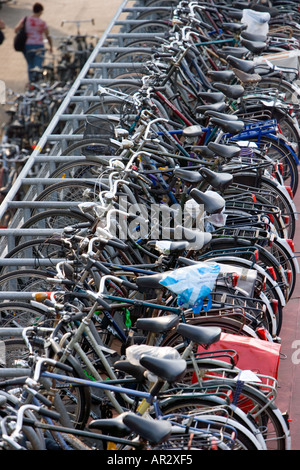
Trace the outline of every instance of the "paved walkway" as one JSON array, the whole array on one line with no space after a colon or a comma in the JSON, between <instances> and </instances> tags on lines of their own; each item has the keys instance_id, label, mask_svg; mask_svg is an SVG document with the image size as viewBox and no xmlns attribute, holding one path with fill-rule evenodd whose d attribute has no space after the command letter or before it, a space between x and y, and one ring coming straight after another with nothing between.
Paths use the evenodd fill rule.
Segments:
<instances>
[{"instance_id":1,"label":"paved walkway","mask_svg":"<svg viewBox=\"0 0 300 470\"><path fill-rule=\"evenodd\" d=\"M99 39L110 23L121 4L123 0L40 0L44 7L42 18L47 22L50 32L54 39L54 46L58 44L57 38L71 34L76 34L77 30L77 25L72 23L66 23L62 26L62 21L73 21L94 19L94 26L91 22L81 23L80 32L84 34L98 35ZM0 80L4 81L7 89L11 89L15 92L23 92L28 81L26 63L22 53L15 51L13 47L14 28L21 18L30 14L32 10L33 0L16 0L16 3L4 4L0 12L0 18L5 22L6 26L4 33L6 38L0 47ZM3 105L0 105L0 126L6 118Z\"/></svg>"},{"instance_id":2,"label":"paved walkway","mask_svg":"<svg viewBox=\"0 0 300 470\"><path fill-rule=\"evenodd\" d=\"M282 411L288 410L291 420L290 424L291 428L292 444L293 450L300 450L300 275L298 275L297 283L292 298L284 309L283 324L282 330L280 335L282 339L282 356L279 366L279 393L276 402L278 408ZM296 255L300 255L300 214L299 217L294 240ZM299 188L294 201L298 212L300 208L300 188ZM300 263L299 257L298 262Z\"/></svg>"}]
</instances>

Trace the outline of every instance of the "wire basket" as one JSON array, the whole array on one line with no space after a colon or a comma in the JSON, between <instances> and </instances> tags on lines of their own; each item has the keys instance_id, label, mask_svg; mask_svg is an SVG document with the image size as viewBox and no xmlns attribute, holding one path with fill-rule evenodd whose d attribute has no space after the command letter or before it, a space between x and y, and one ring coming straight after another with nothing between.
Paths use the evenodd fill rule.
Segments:
<instances>
[{"instance_id":1,"label":"wire basket","mask_svg":"<svg viewBox=\"0 0 300 470\"><path fill-rule=\"evenodd\" d=\"M93 138L102 139L107 141L111 138L115 138L114 126L111 122L106 119L93 115L87 116L85 125L84 138Z\"/></svg>"}]
</instances>

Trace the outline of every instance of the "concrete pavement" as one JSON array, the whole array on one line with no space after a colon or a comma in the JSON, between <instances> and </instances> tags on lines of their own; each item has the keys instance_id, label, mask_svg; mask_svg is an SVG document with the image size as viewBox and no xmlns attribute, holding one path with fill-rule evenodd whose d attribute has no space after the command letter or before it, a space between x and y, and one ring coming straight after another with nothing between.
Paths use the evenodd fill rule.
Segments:
<instances>
[{"instance_id":1,"label":"concrete pavement","mask_svg":"<svg viewBox=\"0 0 300 470\"><path fill-rule=\"evenodd\" d=\"M54 38L54 55L55 53L55 46L59 42L56 38L77 33L77 25L72 23L66 23L62 26L62 21L73 21L94 19L94 26L91 22L81 23L79 31L83 34L99 35L99 39L113 18L118 9L122 3L122 0L40 0L44 7L44 11L42 17L47 23L51 34ZM16 92L23 92L26 84L28 80L26 62L22 53L15 51L13 47L14 28L21 18L31 13L35 0L16 0L15 2L4 4L0 11L0 18L5 22L6 26L4 33L6 38L0 47L0 80L4 81L7 89L11 89ZM0 104L0 125L6 117L4 112L5 106Z\"/></svg>"}]
</instances>

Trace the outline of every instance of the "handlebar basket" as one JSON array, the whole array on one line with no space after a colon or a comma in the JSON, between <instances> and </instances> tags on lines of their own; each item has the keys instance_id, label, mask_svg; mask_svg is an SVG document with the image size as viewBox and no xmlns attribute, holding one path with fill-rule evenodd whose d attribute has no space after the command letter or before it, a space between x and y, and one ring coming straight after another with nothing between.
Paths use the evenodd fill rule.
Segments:
<instances>
[{"instance_id":1,"label":"handlebar basket","mask_svg":"<svg viewBox=\"0 0 300 470\"><path fill-rule=\"evenodd\" d=\"M112 123L106 119L93 115L87 116L85 125L84 138L91 138L96 137L101 139L102 138L107 141L111 138L115 138L114 127Z\"/></svg>"}]
</instances>

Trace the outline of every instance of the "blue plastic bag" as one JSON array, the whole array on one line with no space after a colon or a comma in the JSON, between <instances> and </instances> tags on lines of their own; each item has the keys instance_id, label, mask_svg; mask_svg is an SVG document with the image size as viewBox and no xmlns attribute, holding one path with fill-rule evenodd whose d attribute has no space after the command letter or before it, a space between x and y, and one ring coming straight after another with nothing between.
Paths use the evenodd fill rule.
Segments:
<instances>
[{"instance_id":1,"label":"blue plastic bag","mask_svg":"<svg viewBox=\"0 0 300 470\"><path fill-rule=\"evenodd\" d=\"M203 308L207 312L211 307L212 303L210 294L213 289L221 267L217 264L211 264L200 262L197 264L174 270L172 273L168 273L159 283L177 295L177 302L180 307L192 308L195 314L199 314ZM203 303L205 298L209 299L205 309Z\"/></svg>"}]
</instances>

